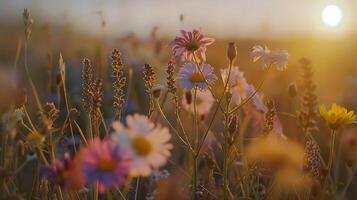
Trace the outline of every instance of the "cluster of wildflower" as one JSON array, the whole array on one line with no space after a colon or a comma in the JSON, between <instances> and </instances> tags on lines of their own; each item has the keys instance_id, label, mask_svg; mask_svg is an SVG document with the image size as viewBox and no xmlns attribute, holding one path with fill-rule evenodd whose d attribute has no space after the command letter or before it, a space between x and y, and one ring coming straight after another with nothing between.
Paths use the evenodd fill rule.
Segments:
<instances>
[{"instance_id":1,"label":"cluster of wildflower","mask_svg":"<svg viewBox=\"0 0 357 200\"><path fill-rule=\"evenodd\" d=\"M69 190L77 189L84 186L85 183L94 183L98 181L99 185L99 191L104 192L108 189L117 186L123 186L128 177L149 176L155 170L166 163L167 159L170 155L170 151L173 146L169 142L171 136L167 128L164 128L158 125L156 126L145 116L136 114L132 116L128 116L126 121L127 127L116 121L113 125L114 132L111 136L101 140L97 137L86 147L82 148L71 161L68 154L65 154L63 161L58 160L54 160L51 166L46 166L42 168L43 175L50 181L59 185L63 188Z\"/></svg>"}]
</instances>

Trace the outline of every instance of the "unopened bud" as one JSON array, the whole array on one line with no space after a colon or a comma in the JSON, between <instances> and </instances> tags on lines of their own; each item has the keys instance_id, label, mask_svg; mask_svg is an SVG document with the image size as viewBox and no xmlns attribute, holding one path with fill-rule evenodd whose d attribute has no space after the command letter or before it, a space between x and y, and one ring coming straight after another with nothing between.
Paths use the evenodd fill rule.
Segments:
<instances>
[{"instance_id":1,"label":"unopened bud","mask_svg":"<svg viewBox=\"0 0 357 200\"><path fill-rule=\"evenodd\" d=\"M235 59L237 55L237 50L236 46L234 42L230 42L227 49L227 56L230 62L231 62L232 64Z\"/></svg>"},{"instance_id":2,"label":"unopened bud","mask_svg":"<svg viewBox=\"0 0 357 200\"><path fill-rule=\"evenodd\" d=\"M228 126L228 130L229 136L228 141L229 145L232 145L235 141L236 136L238 132L239 126L239 118L235 115L231 117L230 117Z\"/></svg>"},{"instance_id":3,"label":"unopened bud","mask_svg":"<svg viewBox=\"0 0 357 200\"><path fill-rule=\"evenodd\" d=\"M159 98L161 93L161 90L164 88L162 86L158 85L159 86L155 86L151 89L152 95L153 93L154 98Z\"/></svg>"},{"instance_id":4,"label":"unopened bud","mask_svg":"<svg viewBox=\"0 0 357 200\"><path fill-rule=\"evenodd\" d=\"M191 105L192 99L192 95L190 91L186 91L188 92L185 92L186 103L189 105L190 103Z\"/></svg>"},{"instance_id":5,"label":"unopened bud","mask_svg":"<svg viewBox=\"0 0 357 200\"><path fill-rule=\"evenodd\" d=\"M297 94L297 87L295 83L291 83L289 86L289 90L288 90L290 97L295 97Z\"/></svg>"},{"instance_id":6,"label":"unopened bud","mask_svg":"<svg viewBox=\"0 0 357 200\"><path fill-rule=\"evenodd\" d=\"M21 140L20 139L17 143L18 153L20 156L24 156L25 154L25 145L23 141Z\"/></svg>"}]
</instances>

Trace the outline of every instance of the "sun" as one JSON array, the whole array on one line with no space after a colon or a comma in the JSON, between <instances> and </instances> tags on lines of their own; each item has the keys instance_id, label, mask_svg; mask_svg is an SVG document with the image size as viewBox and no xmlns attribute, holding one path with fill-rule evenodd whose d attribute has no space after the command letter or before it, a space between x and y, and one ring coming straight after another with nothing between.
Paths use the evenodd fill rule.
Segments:
<instances>
[{"instance_id":1,"label":"sun","mask_svg":"<svg viewBox=\"0 0 357 200\"><path fill-rule=\"evenodd\" d=\"M326 5L322 11L321 17L324 23L329 26L334 27L340 24L340 23L342 19L342 10L336 5Z\"/></svg>"}]
</instances>

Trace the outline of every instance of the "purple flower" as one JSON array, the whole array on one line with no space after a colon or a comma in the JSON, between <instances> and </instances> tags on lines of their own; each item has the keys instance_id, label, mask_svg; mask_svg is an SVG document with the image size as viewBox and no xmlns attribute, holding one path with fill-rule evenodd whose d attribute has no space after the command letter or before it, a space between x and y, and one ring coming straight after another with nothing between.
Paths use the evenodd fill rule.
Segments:
<instances>
[{"instance_id":1,"label":"purple flower","mask_svg":"<svg viewBox=\"0 0 357 200\"><path fill-rule=\"evenodd\" d=\"M82 178L87 182L92 182L99 181L99 192L103 193L107 189L113 186L117 185L121 186L125 183L129 170L129 160L126 159L123 153L122 154L118 154L119 144L115 143L108 139L102 141L98 138L95 138L90 145L86 148L82 149L78 156L80 156L79 163L79 167L83 174Z\"/></svg>"},{"instance_id":2,"label":"purple flower","mask_svg":"<svg viewBox=\"0 0 357 200\"><path fill-rule=\"evenodd\" d=\"M208 64L204 63L200 66L201 71L197 69L196 65L193 63L185 63L180 71L178 75L178 79L183 87L188 90L189 90L193 89L196 85L200 90L205 90L207 86L207 84L213 84L217 79L216 75L214 74L213 73L213 67Z\"/></svg>"},{"instance_id":3,"label":"purple flower","mask_svg":"<svg viewBox=\"0 0 357 200\"><path fill-rule=\"evenodd\" d=\"M49 166L42 166L41 169L41 174L48 180L53 183L58 184L61 188L66 189L74 189L78 182L73 179L73 168L74 170L73 162L70 158L69 153L65 153L62 161L57 159L53 161L53 163Z\"/></svg>"}]
</instances>

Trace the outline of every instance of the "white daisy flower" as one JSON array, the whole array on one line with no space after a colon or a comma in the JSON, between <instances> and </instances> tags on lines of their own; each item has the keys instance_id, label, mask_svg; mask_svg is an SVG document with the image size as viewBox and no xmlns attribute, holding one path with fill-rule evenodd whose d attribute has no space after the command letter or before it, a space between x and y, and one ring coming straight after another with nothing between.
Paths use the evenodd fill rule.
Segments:
<instances>
[{"instance_id":1,"label":"white daisy flower","mask_svg":"<svg viewBox=\"0 0 357 200\"><path fill-rule=\"evenodd\" d=\"M267 66L274 65L278 70L282 71L286 69L288 62L289 55L287 51L285 50L280 50L272 51L265 46L266 47L263 47L259 45L254 45L251 54L252 59L253 57L253 62L257 62L259 60L261 64L263 69L265 69L269 67Z\"/></svg>"},{"instance_id":2,"label":"white daisy flower","mask_svg":"<svg viewBox=\"0 0 357 200\"><path fill-rule=\"evenodd\" d=\"M168 128L159 126L155 126L146 116L137 114L132 115L134 116L128 116L126 119L127 127L125 127L118 122L113 124L113 129L115 130L115 134L113 134L113 140L120 143L120 151L127 151L128 158L131 160L130 175L134 177L137 176L149 176L153 169L157 169L165 164L166 164L167 158L171 155L170 151L173 147L172 143L168 143L171 137Z\"/></svg>"}]
</instances>

